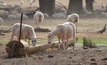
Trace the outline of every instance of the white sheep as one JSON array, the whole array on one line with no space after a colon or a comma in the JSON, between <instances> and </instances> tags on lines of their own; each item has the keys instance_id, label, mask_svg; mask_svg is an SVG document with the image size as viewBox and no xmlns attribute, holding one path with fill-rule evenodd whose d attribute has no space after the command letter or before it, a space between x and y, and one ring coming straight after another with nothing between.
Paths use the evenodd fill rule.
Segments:
<instances>
[{"instance_id":1,"label":"white sheep","mask_svg":"<svg viewBox=\"0 0 107 65\"><path fill-rule=\"evenodd\" d=\"M79 21L79 15L77 13L73 13L67 16L67 21L70 22L74 23L76 25L76 29L77 28ZM77 29L76 30L77 32Z\"/></svg>"},{"instance_id":2,"label":"white sheep","mask_svg":"<svg viewBox=\"0 0 107 65\"><path fill-rule=\"evenodd\" d=\"M36 23L36 25L38 28L41 24L42 26L43 19L44 21L44 16L42 12L38 11L34 14L34 16L33 17Z\"/></svg>"},{"instance_id":3,"label":"white sheep","mask_svg":"<svg viewBox=\"0 0 107 65\"><path fill-rule=\"evenodd\" d=\"M32 41L32 45L35 46L37 39L34 29L32 26L26 24L22 24L22 30L21 35L21 39L24 39L26 42L26 39L28 39L28 43L30 43L30 39ZM19 39L19 35L20 27L20 23L15 23L12 27L11 36L11 40L13 40L16 35L17 39Z\"/></svg>"},{"instance_id":4,"label":"white sheep","mask_svg":"<svg viewBox=\"0 0 107 65\"><path fill-rule=\"evenodd\" d=\"M63 49L66 49L68 48L68 43L70 38L72 37L73 39L74 44L74 48L75 48L76 40L76 26L71 22L65 22L65 23L57 25L55 29L48 33L47 38L48 36L48 43L50 44L52 41L55 35L56 36L57 36L59 44L58 45L58 49L60 49L60 44L62 40L63 45ZM66 43L66 44L65 45L65 43ZM65 48L65 47L66 47L67 48Z\"/></svg>"}]
</instances>

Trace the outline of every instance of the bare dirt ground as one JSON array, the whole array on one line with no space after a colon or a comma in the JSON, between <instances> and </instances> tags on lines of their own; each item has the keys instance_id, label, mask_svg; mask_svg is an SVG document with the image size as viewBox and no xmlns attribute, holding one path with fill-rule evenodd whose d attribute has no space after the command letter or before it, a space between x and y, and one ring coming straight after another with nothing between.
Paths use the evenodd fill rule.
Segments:
<instances>
[{"instance_id":1,"label":"bare dirt ground","mask_svg":"<svg viewBox=\"0 0 107 65\"><path fill-rule=\"evenodd\" d=\"M77 48L77 50L70 49L68 50L49 50L43 51L30 55L26 58L25 57L19 58L7 58L7 53L5 51L5 46L0 45L0 65L106 65L107 63L107 49L99 48L87 49Z\"/></svg>"}]
</instances>

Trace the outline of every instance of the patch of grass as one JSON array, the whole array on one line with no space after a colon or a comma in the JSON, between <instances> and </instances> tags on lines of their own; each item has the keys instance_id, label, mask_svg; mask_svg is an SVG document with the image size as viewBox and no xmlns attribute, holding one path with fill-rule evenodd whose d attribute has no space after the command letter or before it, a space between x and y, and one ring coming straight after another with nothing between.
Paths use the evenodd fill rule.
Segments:
<instances>
[{"instance_id":1,"label":"patch of grass","mask_svg":"<svg viewBox=\"0 0 107 65\"><path fill-rule=\"evenodd\" d=\"M10 41L8 40L0 40L0 44L5 45Z\"/></svg>"},{"instance_id":2,"label":"patch of grass","mask_svg":"<svg viewBox=\"0 0 107 65\"><path fill-rule=\"evenodd\" d=\"M107 39L105 38L100 38L88 37L90 39L96 43L97 44L107 44ZM43 39L38 39L38 42L36 43L47 43L47 38L41 38ZM83 42L83 37L79 37L77 43L77 44L81 44L82 46ZM0 44L6 45L9 41L10 40L0 40ZM57 40L56 36L53 41L57 41Z\"/></svg>"},{"instance_id":3,"label":"patch of grass","mask_svg":"<svg viewBox=\"0 0 107 65\"><path fill-rule=\"evenodd\" d=\"M107 39L105 38L100 38L88 37L90 39L96 43L97 44L107 44ZM83 42L83 37L79 37L77 43L78 44L82 44Z\"/></svg>"},{"instance_id":4,"label":"patch of grass","mask_svg":"<svg viewBox=\"0 0 107 65\"><path fill-rule=\"evenodd\" d=\"M97 46L96 47L95 41L94 43L91 39L84 37L83 40L83 47L96 48Z\"/></svg>"},{"instance_id":5,"label":"patch of grass","mask_svg":"<svg viewBox=\"0 0 107 65\"><path fill-rule=\"evenodd\" d=\"M45 39L39 39L38 38L37 43L47 43L47 38L43 38Z\"/></svg>"},{"instance_id":6,"label":"patch of grass","mask_svg":"<svg viewBox=\"0 0 107 65\"><path fill-rule=\"evenodd\" d=\"M105 38L95 38L91 37L90 39L92 39L95 43L100 44L107 44L107 39Z\"/></svg>"}]
</instances>

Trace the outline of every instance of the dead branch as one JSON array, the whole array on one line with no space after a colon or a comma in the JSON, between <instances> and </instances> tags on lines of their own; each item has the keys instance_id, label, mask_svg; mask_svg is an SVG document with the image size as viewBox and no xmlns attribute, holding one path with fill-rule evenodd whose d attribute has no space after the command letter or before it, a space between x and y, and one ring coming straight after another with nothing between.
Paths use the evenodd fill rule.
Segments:
<instances>
[{"instance_id":1,"label":"dead branch","mask_svg":"<svg viewBox=\"0 0 107 65\"><path fill-rule=\"evenodd\" d=\"M104 29L102 29L96 33L104 33L106 30L106 26L107 24L105 24L103 28Z\"/></svg>"},{"instance_id":2,"label":"dead branch","mask_svg":"<svg viewBox=\"0 0 107 65\"><path fill-rule=\"evenodd\" d=\"M65 6L59 2L56 2L63 7L66 11L72 13L72 12L67 9L66 6Z\"/></svg>"}]
</instances>

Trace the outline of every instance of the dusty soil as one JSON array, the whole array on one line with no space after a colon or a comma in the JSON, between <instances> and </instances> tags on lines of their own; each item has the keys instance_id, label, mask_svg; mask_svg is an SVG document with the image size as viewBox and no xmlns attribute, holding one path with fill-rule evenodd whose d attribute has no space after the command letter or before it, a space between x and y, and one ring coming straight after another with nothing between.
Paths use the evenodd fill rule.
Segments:
<instances>
[{"instance_id":1,"label":"dusty soil","mask_svg":"<svg viewBox=\"0 0 107 65\"><path fill-rule=\"evenodd\" d=\"M49 49L45 51L37 52L39 53L32 54L27 57L17 58L10 58L6 57L8 56L5 50L5 46L1 45L0 46L0 65L106 65L107 63L107 49L100 48L86 49L82 49L82 47L80 47L75 50L71 49L67 50L58 50L54 49L54 50Z\"/></svg>"}]
</instances>

